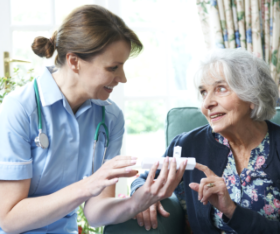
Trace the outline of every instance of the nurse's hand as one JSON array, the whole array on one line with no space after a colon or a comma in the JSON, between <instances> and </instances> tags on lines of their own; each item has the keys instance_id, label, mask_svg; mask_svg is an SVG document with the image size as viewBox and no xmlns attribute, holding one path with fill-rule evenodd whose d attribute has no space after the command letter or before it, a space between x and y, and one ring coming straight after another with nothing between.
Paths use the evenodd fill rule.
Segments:
<instances>
[{"instance_id":1,"label":"nurse's hand","mask_svg":"<svg viewBox=\"0 0 280 234\"><path fill-rule=\"evenodd\" d=\"M145 228L149 229L152 227L157 226L156 217L155 213L160 209L162 216L168 217L168 213L164 210L162 210L160 205L159 201L164 199L170 197L175 189L178 185L183 175L187 164L187 160L181 163L178 171L176 171L176 160L172 159L170 167L170 170L168 170L169 160L168 156L164 161L163 166L157 179L154 181L156 171L158 167L158 162L154 164L150 171L146 181L144 185L138 189L132 196L132 201L133 207L138 215L137 215L139 226L141 221L141 216L144 219L141 224L145 224ZM151 209L154 214L152 216L148 217L149 214L151 214ZM155 207L154 203L157 203L156 207ZM146 210L149 209L149 212ZM137 213L142 212L139 214Z\"/></svg>"},{"instance_id":2,"label":"nurse's hand","mask_svg":"<svg viewBox=\"0 0 280 234\"><path fill-rule=\"evenodd\" d=\"M107 187L116 184L118 181L119 177L130 177L135 176L138 172L137 170L133 170L125 167L136 165L136 157L126 156L117 156L103 164L94 174L84 179L85 182L87 187L87 191L89 192L89 196L97 196Z\"/></svg>"},{"instance_id":3,"label":"nurse's hand","mask_svg":"<svg viewBox=\"0 0 280 234\"><path fill-rule=\"evenodd\" d=\"M189 184L190 188L197 192L198 192L198 200L199 200L205 205L209 202L226 216L230 219L232 216L236 207L234 203L231 199L228 192L226 184L223 178L222 177L218 177L215 173L206 166L198 163L196 163L196 168L201 171L206 175L206 178L201 179L200 184L196 183L191 183Z\"/></svg>"}]
</instances>

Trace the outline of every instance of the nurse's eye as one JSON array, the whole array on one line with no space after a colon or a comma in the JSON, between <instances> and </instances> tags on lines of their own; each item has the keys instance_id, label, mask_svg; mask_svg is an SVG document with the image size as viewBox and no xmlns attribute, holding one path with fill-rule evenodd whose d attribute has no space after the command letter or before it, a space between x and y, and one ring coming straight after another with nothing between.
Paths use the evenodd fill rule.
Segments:
<instances>
[{"instance_id":1,"label":"nurse's eye","mask_svg":"<svg viewBox=\"0 0 280 234\"><path fill-rule=\"evenodd\" d=\"M114 71L116 71L118 67L119 66L114 66L116 67L110 67L109 70Z\"/></svg>"}]
</instances>

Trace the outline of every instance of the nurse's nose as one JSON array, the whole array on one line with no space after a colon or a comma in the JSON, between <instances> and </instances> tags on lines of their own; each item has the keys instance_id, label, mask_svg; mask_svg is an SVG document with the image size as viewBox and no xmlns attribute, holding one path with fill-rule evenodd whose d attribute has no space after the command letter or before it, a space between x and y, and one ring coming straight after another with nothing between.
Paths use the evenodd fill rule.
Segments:
<instances>
[{"instance_id":1,"label":"nurse's nose","mask_svg":"<svg viewBox=\"0 0 280 234\"><path fill-rule=\"evenodd\" d=\"M218 102L217 102L215 94L212 92L211 92L207 94L203 101L203 107L208 110L212 110L214 107L218 105Z\"/></svg>"},{"instance_id":2,"label":"nurse's nose","mask_svg":"<svg viewBox=\"0 0 280 234\"><path fill-rule=\"evenodd\" d=\"M116 81L122 83L126 83L127 81L124 70L122 69L120 69L118 75L117 73Z\"/></svg>"}]
</instances>

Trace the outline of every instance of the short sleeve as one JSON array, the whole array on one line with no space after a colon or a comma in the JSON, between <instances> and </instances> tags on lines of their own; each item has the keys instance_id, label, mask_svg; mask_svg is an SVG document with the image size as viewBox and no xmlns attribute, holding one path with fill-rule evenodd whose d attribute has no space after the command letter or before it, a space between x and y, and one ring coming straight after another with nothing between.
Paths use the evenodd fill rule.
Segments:
<instances>
[{"instance_id":1,"label":"short sleeve","mask_svg":"<svg viewBox=\"0 0 280 234\"><path fill-rule=\"evenodd\" d=\"M108 148L106 154L107 155L106 158L107 160L111 159L120 154L121 146L122 148L122 143L124 132L124 119L123 112L120 110L115 121L114 120L114 124L112 127L111 131L109 130L110 133L109 138L109 143Z\"/></svg>"},{"instance_id":2,"label":"short sleeve","mask_svg":"<svg viewBox=\"0 0 280 234\"><path fill-rule=\"evenodd\" d=\"M0 180L20 180L32 178L32 163L30 141L30 119L24 108L19 101L18 101L12 96L8 95L4 100L1 107L0 112L0 176Z\"/></svg>"}]
</instances>

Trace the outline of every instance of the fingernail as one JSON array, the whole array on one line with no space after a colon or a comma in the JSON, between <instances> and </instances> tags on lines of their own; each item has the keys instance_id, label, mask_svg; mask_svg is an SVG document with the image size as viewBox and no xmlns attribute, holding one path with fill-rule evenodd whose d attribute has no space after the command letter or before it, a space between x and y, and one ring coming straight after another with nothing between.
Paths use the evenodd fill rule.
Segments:
<instances>
[{"instance_id":1,"label":"fingernail","mask_svg":"<svg viewBox=\"0 0 280 234\"><path fill-rule=\"evenodd\" d=\"M137 160L131 160L131 164L136 164Z\"/></svg>"},{"instance_id":2,"label":"fingernail","mask_svg":"<svg viewBox=\"0 0 280 234\"><path fill-rule=\"evenodd\" d=\"M143 226L143 223L141 222L138 224L141 226Z\"/></svg>"},{"instance_id":3,"label":"fingernail","mask_svg":"<svg viewBox=\"0 0 280 234\"><path fill-rule=\"evenodd\" d=\"M201 199L199 195L198 198L199 202Z\"/></svg>"},{"instance_id":4,"label":"fingernail","mask_svg":"<svg viewBox=\"0 0 280 234\"><path fill-rule=\"evenodd\" d=\"M129 168L125 168L125 170L127 173L131 171L133 169Z\"/></svg>"},{"instance_id":5,"label":"fingernail","mask_svg":"<svg viewBox=\"0 0 280 234\"><path fill-rule=\"evenodd\" d=\"M169 158L167 156L165 159L165 162L169 162Z\"/></svg>"},{"instance_id":6,"label":"fingernail","mask_svg":"<svg viewBox=\"0 0 280 234\"><path fill-rule=\"evenodd\" d=\"M137 160L138 158L134 156L132 156L131 159L133 160Z\"/></svg>"},{"instance_id":7,"label":"fingernail","mask_svg":"<svg viewBox=\"0 0 280 234\"><path fill-rule=\"evenodd\" d=\"M148 227L147 225L146 230L149 231L150 229L149 225Z\"/></svg>"},{"instance_id":8,"label":"fingernail","mask_svg":"<svg viewBox=\"0 0 280 234\"><path fill-rule=\"evenodd\" d=\"M156 229L157 226L155 225L153 225L153 229Z\"/></svg>"},{"instance_id":9,"label":"fingernail","mask_svg":"<svg viewBox=\"0 0 280 234\"><path fill-rule=\"evenodd\" d=\"M187 161L189 160L185 160L184 163L185 167L187 165Z\"/></svg>"},{"instance_id":10,"label":"fingernail","mask_svg":"<svg viewBox=\"0 0 280 234\"><path fill-rule=\"evenodd\" d=\"M173 157L172 160L174 162L176 162L176 158Z\"/></svg>"}]
</instances>

